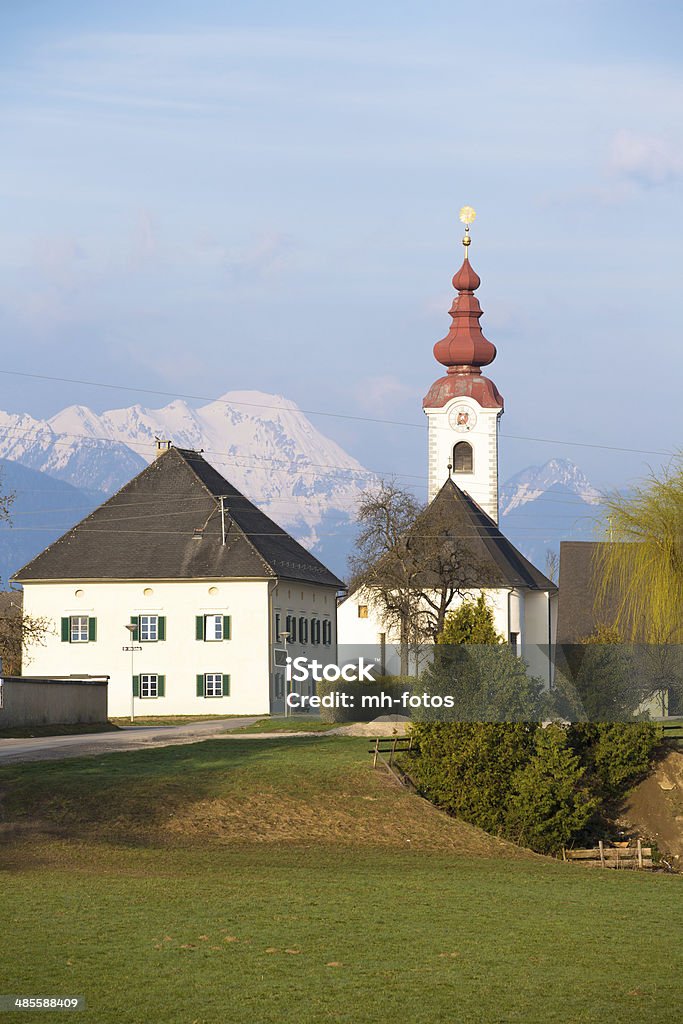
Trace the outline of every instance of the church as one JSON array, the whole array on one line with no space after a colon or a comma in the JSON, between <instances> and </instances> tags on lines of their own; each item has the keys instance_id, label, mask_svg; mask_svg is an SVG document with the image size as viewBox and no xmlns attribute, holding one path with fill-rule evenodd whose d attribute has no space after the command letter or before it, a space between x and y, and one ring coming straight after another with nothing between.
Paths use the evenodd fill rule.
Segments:
<instances>
[{"instance_id":1,"label":"church","mask_svg":"<svg viewBox=\"0 0 683 1024\"><path fill-rule=\"evenodd\" d=\"M483 313L475 293L482 282L469 261L470 225L475 215L471 207L464 207L460 214L465 226L463 263L451 282L458 293L449 312L453 322L447 335L434 346L434 357L446 370L430 387L422 404L428 420L428 505L415 524L435 524L464 545L471 554L471 565L478 567L460 583L448 610L454 611L463 600L474 600L482 593L492 608L497 631L527 660L532 671L550 685L552 674L551 646L555 638L557 611L557 587L512 545L499 529L499 423L504 410L504 401L494 382L482 374L482 369L494 361L497 348L484 336L480 323ZM352 660L361 651L376 650L383 670L390 674L400 671L400 635L383 617L382 609L373 591L362 587L350 591L338 609L339 658Z\"/></svg>"}]
</instances>

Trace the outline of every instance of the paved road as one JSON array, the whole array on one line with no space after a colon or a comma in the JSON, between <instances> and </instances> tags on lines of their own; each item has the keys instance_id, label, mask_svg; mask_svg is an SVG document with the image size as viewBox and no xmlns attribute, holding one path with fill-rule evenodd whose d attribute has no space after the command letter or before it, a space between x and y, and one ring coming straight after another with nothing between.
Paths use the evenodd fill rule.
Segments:
<instances>
[{"instance_id":1,"label":"paved road","mask_svg":"<svg viewBox=\"0 0 683 1024\"><path fill-rule=\"evenodd\" d=\"M45 760L58 760L76 757L93 756L114 752L189 743L208 739L256 721L258 717L237 719L213 720L166 727L134 726L125 727L115 732L17 739L0 739L0 764Z\"/></svg>"}]
</instances>

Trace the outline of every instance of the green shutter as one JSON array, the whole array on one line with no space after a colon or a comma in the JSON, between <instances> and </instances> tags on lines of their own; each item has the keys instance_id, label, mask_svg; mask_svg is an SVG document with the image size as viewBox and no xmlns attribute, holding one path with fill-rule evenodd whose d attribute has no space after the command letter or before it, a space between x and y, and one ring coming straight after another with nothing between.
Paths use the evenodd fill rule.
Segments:
<instances>
[{"instance_id":1,"label":"green shutter","mask_svg":"<svg viewBox=\"0 0 683 1024\"><path fill-rule=\"evenodd\" d=\"M67 617L61 617L61 642L70 642L70 619Z\"/></svg>"},{"instance_id":2,"label":"green shutter","mask_svg":"<svg viewBox=\"0 0 683 1024\"><path fill-rule=\"evenodd\" d=\"M92 642L96 641L97 637L97 622L96 618L90 617L88 620L88 640Z\"/></svg>"},{"instance_id":3,"label":"green shutter","mask_svg":"<svg viewBox=\"0 0 683 1024\"><path fill-rule=\"evenodd\" d=\"M231 617L226 615L227 616L223 616L223 639L230 640L231 638Z\"/></svg>"},{"instance_id":4,"label":"green shutter","mask_svg":"<svg viewBox=\"0 0 683 1024\"><path fill-rule=\"evenodd\" d=\"M205 621L204 616L197 615L196 618L196 640L204 640L205 626Z\"/></svg>"},{"instance_id":5,"label":"green shutter","mask_svg":"<svg viewBox=\"0 0 683 1024\"><path fill-rule=\"evenodd\" d=\"M166 641L166 616L158 616L158 641Z\"/></svg>"},{"instance_id":6,"label":"green shutter","mask_svg":"<svg viewBox=\"0 0 683 1024\"><path fill-rule=\"evenodd\" d=\"M133 697L139 697L140 693L140 680L139 675L133 675L132 679L133 691Z\"/></svg>"},{"instance_id":7,"label":"green shutter","mask_svg":"<svg viewBox=\"0 0 683 1024\"><path fill-rule=\"evenodd\" d=\"M225 698L230 695L230 675L226 674L223 674L222 681L222 694Z\"/></svg>"},{"instance_id":8,"label":"green shutter","mask_svg":"<svg viewBox=\"0 0 683 1024\"><path fill-rule=\"evenodd\" d=\"M157 675L157 693L158 697L165 697L165 675Z\"/></svg>"},{"instance_id":9,"label":"green shutter","mask_svg":"<svg viewBox=\"0 0 683 1024\"><path fill-rule=\"evenodd\" d=\"M139 625L139 616L131 616L130 623L135 626L135 630L133 631L131 636L133 641L137 641L139 637L140 630Z\"/></svg>"},{"instance_id":10,"label":"green shutter","mask_svg":"<svg viewBox=\"0 0 683 1024\"><path fill-rule=\"evenodd\" d=\"M200 674L197 674L196 679L196 695L199 697L205 697L204 676Z\"/></svg>"}]
</instances>

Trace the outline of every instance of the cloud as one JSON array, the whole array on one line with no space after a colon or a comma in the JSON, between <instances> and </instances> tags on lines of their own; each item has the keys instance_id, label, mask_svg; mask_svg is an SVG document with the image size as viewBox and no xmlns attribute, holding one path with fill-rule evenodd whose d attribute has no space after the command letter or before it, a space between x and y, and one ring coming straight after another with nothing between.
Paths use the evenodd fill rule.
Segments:
<instances>
[{"instance_id":1,"label":"cloud","mask_svg":"<svg viewBox=\"0 0 683 1024\"><path fill-rule=\"evenodd\" d=\"M381 375L362 378L353 390L357 404L364 412L377 416L385 416L398 410L405 411L407 399L414 399L414 391L404 384L394 375Z\"/></svg>"},{"instance_id":2,"label":"cloud","mask_svg":"<svg viewBox=\"0 0 683 1024\"><path fill-rule=\"evenodd\" d=\"M661 186L681 178L683 174L683 147L679 144L675 144L661 136L647 135L621 130L614 136L610 148L608 163L608 174L622 182L632 182L650 187Z\"/></svg>"}]
</instances>

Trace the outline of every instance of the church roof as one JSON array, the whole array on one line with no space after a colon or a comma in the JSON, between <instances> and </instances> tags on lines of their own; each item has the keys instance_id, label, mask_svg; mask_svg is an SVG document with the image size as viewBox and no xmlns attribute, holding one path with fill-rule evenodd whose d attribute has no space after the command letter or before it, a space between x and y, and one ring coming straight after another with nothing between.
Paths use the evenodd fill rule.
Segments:
<instances>
[{"instance_id":1,"label":"church roof","mask_svg":"<svg viewBox=\"0 0 683 1024\"><path fill-rule=\"evenodd\" d=\"M441 408L454 398L468 396L473 398L484 408L504 408L503 398L493 382L481 374L481 367L490 364L496 357L496 348L484 335L479 322L483 314L479 301L474 294L482 281L472 267L467 254L470 237L466 233L464 261L452 280L453 285L459 292L450 309L452 323L448 334L434 345L434 357L447 368L447 374L434 383L423 401L423 408Z\"/></svg>"},{"instance_id":2,"label":"church roof","mask_svg":"<svg viewBox=\"0 0 683 1024\"><path fill-rule=\"evenodd\" d=\"M417 522L441 524L451 530L454 537L462 540L469 548L476 564L480 565L482 570L481 586L526 588L534 590L556 592L557 586L531 563L504 535L495 522L468 493L460 489L453 480L449 477Z\"/></svg>"},{"instance_id":3,"label":"church roof","mask_svg":"<svg viewBox=\"0 0 683 1024\"><path fill-rule=\"evenodd\" d=\"M282 578L343 589L343 582L235 488L197 452L171 447L114 495L15 574L16 581L106 579ZM224 499L225 545L222 541L221 495Z\"/></svg>"},{"instance_id":4,"label":"church roof","mask_svg":"<svg viewBox=\"0 0 683 1024\"><path fill-rule=\"evenodd\" d=\"M534 566L502 533L493 519L485 513L469 494L462 491L450 477L417 519L405 539L416 551L420 544L429 552L429 545L424 546L424 538L438 537L446 542L450 540L467 551L467 564L463 566L465 577L461 582L468 589L524 588L539 591L556 592L557 586ZM442 580L436 577L430 582L428 569L426 574L415 582L422 588L428 588L431 582L441 585Z\"/></svg>"}]
</instances>

